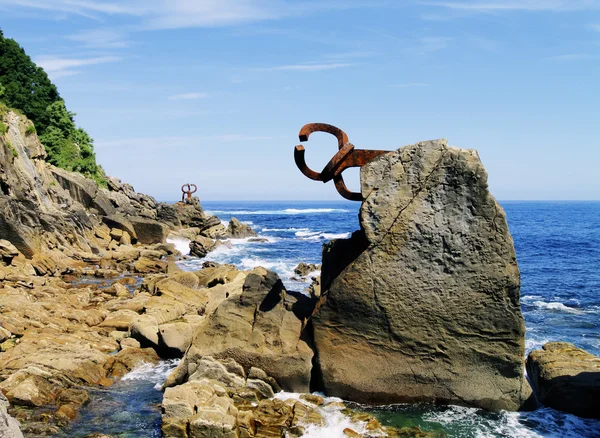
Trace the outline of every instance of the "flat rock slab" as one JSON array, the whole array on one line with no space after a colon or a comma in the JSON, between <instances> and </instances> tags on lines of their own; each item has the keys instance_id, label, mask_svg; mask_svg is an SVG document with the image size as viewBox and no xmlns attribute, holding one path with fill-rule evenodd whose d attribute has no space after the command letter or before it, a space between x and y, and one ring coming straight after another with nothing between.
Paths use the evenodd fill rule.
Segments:
<instances>
[{"instance_id":1,"label":"flat rock slab","mask_svg":"<svg viewBox=\"0 0 600 438\"><path fill-rule=\"evenodd\" d=\"M359 216L361 227L350 239L333 241L323 251L321 307L313 317L315 345L325 393L346 399L369 403L424 402L473 406L491 410L518 410L532 393L523 373L524 341L524 324L519 302L520 279L513 242L503 211L488 190L486 171L475 151L448 147L444 139L407 146L376 158L361 169L361 188L364 199Z\"/></svg>"},{"instance_id":2,"label":"flat rock slab","mask_svg":"<svg viewBox=\"0 0 600 438\"><path fill-rule=\"evenodd\" d=\"M541 350L535 350L530 353L527 360L527 373L533 384L538 400L545 405L555 409L583 417L600 418L600 357L594 355L576 347L570 343L558 342L544 344Z\"/></svg>"}]
</instances>

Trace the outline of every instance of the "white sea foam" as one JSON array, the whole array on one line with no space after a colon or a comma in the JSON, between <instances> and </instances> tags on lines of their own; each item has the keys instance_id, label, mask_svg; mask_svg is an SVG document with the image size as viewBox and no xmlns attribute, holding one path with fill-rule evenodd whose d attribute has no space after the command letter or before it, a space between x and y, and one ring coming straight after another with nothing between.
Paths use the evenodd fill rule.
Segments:
<instances>
[{"instance_id":1,"label":"white sea foam","mask_svg":"<svg viewBox=\"0 0 600 438\"><path fill-rule=\"evenodd\" d=\"M538 349L541 349L542 346L547 343L551 341L550 340L545 338L543 339L536 339L530 338L525 340L525 354L527 355L530 351Z\"/></svg>"},{"instance_id":2,"label":"white sea foam","mask_svg":"<svg viewBox=\"0 0 600 438\"><path fill-rule=\"evenodd\" d=\"M344 239L350 237L350 233L329 233L314 231L306 230L308 231L298 231L294 234L298 237L303 240L309 240L314 241L325 240Z\"/></svg>"},{"instance_id":3,"label":"white sea foam","mask_svg":"<svg viewBox=\"0 0 600 438\"><path fill-rule=\"evenodd\" d=\"M345 438L344 429L351 429L360 434L366 433L366 423L353 421L341 412L341 408L332 406L326 407L313 406L316 411L322 416L325 422L323 426L308 424L303 425L305 431L302 436L305 438ZM295 400L300 400L300 394L293 393L279 392L274 398L282 400L294 399ZM335 401L342 401L341 399L333 397L325 397L325 404ZM303 404L308 402L302 400Z\"/></svg>"},{"instance_id":4,"label":"white sea foam","mask_svg":"<svg viewBox=\"0 0 600 438\"><path fill-rule=\"evenodd\" d=\"M567 306L565 304L558 302L554 302L534 301L533 303L537 308L542 309L558 312L563 312L575 314L580 314L584 313L582 310Z\"/></svg>"},{"instance_id":5,"label":"white sea foam","mask_svg":"<svg viewBox=\"0 0 600 438\"><path fill-rule=\"evenodd\" d=\"M264 268L278 272L282 277L288 278L294 275L294 269L296 265L292 263L280 261L271 261L253 256L255 257L246 257L241 259L240 265L242 269L249 270L259 267L264 267Z\"/></svg>"},{"instance_id":6,"label":"white sea foam","mask_svg":"<svg viewBox=\"0 0 600 438\"><path fill-rule=\"evenodd\" d=\"M182 253L182 255L189 255L190 251L190 249L189 245L191 241L188 239L181 237L177 237L173 236L175 237L170 237L166 239L166 243L170 243L175 245L176 249Z\"/></svg>"},{"instance_id":7,"label":"white sea foam","mask_svg":"<svg viewBox=\"0 0 600 438\"><path fill-rule=\"evenodd\" d=\"M346 209L326 208L318 208L296 209L288 208L290 209L276 210L258 210L254 211L250 210L214 210L204 212L207 214L213 215L218 214L241 215L288 215L311 214L336 213L345 213L351 211Z\"/></svg>"},{"instance_id":8,"label":"white sea foam","mask_svg":"<svg viewBox=\"0 0 600 438\"><path fill-rule=\"evenodd\" d=\"M309 231L309 229L307 228L296 228L293 227L289 228L263 228L262 231L265 232L290 232L305 231Z\"/></svg>"},{"instance_id":9,"label":"white sea foam","mask_svg":"<svg viewBox=\"0 0 600 438\"><path fill-rule=\"evenodd\" d=\"M168 376L175 368L179 364L180 359L161 360L157 365L145 363L135 368L124 376L121 379L125 381L132 380L143 380L155 383L156 389L160 388Z\"/></svg>"},{"instance_id":10,"label":"white sea foam","mask_svg":"<svg viewBox=\"0 0 600 438\"><path fill-rule=\"evenodd\" d=\"M484 416L479 409L454 406L449 406L447 410L425 413L422 418L429 423L436 423L449 428L458 436L471 436L479 438L490 438L499 436L532 438L545 437L559 438L600 437L600 424L599 420L584 419L548 408L544 408L531 412L510 412L502 411L495 417Z\"/></svg>"}]
</instances>

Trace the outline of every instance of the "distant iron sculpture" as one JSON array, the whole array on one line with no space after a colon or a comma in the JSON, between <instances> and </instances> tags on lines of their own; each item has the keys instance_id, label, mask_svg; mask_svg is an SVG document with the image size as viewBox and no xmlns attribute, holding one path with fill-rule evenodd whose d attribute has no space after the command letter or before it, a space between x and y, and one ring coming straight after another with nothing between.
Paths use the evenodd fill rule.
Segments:
<instances>
[{"instance_id":1,"label":"distant iron sculpture","mask_svg":"<svg viewBox=\"0 0 600 438\"><path fill-rule=\"evenodd\" d=\"M333 179L336 188L339 194L346 199L354 201L363 201L361 193L352 192L348 190L343 179L342 173L345 169L353 167L361 167L377 157L388 152L383 150L373 150L357 149L349 142L347 134L342 130L332 125L321 123L310 123L303 126L299 133L299 140L303 142L307 141L310 135L315 132L323 132L331 134L337 138L338 142L338 151L320 173L315 172L308 167L305 161L305 148L301 145L296 146L294 152L294 158L297 166L304 175L313 180L317 181L328 182Z\"/></svg>"},{"instance_id":2,"label":"distant iron sculpture","mask_svg":"<svg viewBox=\"0 0 600 438\"><path fill-rule=\"evenodd\" d=\"M191 184L187 183L189 184L185 184L181 187L182 193L182 202L187 202L191 200L192 196L192 194L196 192L197 191L197 187L195 184Z\"/></svg>"}]
</instances>

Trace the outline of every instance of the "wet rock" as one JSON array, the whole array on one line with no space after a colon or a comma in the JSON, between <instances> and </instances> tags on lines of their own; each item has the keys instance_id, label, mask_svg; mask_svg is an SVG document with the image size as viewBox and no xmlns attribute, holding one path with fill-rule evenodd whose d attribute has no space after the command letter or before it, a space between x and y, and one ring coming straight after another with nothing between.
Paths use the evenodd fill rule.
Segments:
<instances>
[{"instance_id":1,"label":"wet rock","mask_svg":"<svg viewBox=\"0 0 600 438\"><path fill-rule=\"evenodd\" d=\"M228 225L227 230L228 235L234 238L241 238L256 237L257 233L248 225L241 222L237 218L232 217Z\"/></svg>"},{"instance_id":2,"label":"wet rock","mask_svg":"<svg viewBox=\"0 0 600 438\"><path fill-rule=\"evenodd\" d=\"M544 345L541 350L531 351L527 359L527 369L528 375L532 382L538 400L545 405L555 409L583 417L600 418L600 407L597 402L600 398L600 357L591 354L568 343L560 342L552 342Z\"/></svg>"},{"instance_id":3,"label":"wet rock","mask_svg":"<svg viewBox=\"0 0 600 438\"><path fill-rule=\"evenodd\" d=\"M321 396L314 394L302 394L300 397L301 399L313 404L320 406L324 404L324 400Z\"/></svg>"},{"instance_id":4,"label":"wet rock","mask_svg":"<svg viewBox=\"0 0 600 438\"><path fill-rule=\"evenodd\" d=\"M294 269L294 273L299 276L301 277L305 277L310 273L315 271L319 271L321 269L321 265L313 264L312 263L308 264L304 262L299 263Z\"/></svg>"},{"instance_id":5,"label":"wet rock","mask_svg":"<svg viewBox=\"0 0 600 438\"><path fill-rule=\"evenodd\" d=\"M408 146L378 157L361 169L361 186L364 199L359 216L361 228L351 239L333 241L324 248L320 308L313 317L315 342L325 393L351 400L373 403L417 402L451 403L495 410L516 410L523 407L531 392L523 373L524 325L519 302L520 277L513 244L504 212L489 192L486 172L475 151L448 147L444 139Z\"/></svg>"},{"instance_id":6,"label":"wet rock","mask_svg":"<svg viewBox=\"0 0 600 438\"><path fill-rule=\"evenodd\" d=\"M136 368L147 363L152 364L156 364L160 359L154 350L150 348L138 348L132 347L123 349L117 354L109 358L104 365L108 376L115 378L119 378Z\"/></svg>"},{"instance_id":7,"label":"wet rock","mask_svg":"<svg viewBox=\"0 0 600 438\"><path fill-rule=\"evenodd\" d=\"M198 234L190 243L190 255L192 255L200 258L204 257L216 247L216 242L211 238L205 237Z\"/></svg>"}]
</instances>

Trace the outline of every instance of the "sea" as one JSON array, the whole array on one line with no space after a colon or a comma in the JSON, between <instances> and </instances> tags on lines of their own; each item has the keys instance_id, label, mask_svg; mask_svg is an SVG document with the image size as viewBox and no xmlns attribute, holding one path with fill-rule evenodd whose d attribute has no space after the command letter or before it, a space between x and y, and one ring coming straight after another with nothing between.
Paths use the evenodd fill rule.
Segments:
<instances>
[{"instance_id":1,"label":"sea","mask_svg":"<svg viewBox=\"0 0 600 438\"><path fill-rule=\"evenodd\" d=\"M551 202L505 201L501 203L506 212L521 272L521 304L526 326L526 350L538 349L548 341L566 341L600 356L600 202ZM205 260L234 264L242 270L262 266L278 273L289 290L303 291L311 282L294 280L294 268L301 262L320 264L322 244L332 239L349 237L358 227L358 211L361 204L343 201L203 202L204 210L225 222L234 217L251 226L266 241L253 243L245 239L233 239L230 247L222 246L203 259L189 258L179 263L186 270L199 269ZM450 437L480 438L490 437L600 437L600 421L584 419L543 407L533 412L508 412L490 413L478 409L453 406L438 407L421 404L376 407L353 405L353 408L374 414L386 426L420 426L423 430L441 432ZM101 432L124 438L160 437L160 386L177 361L165 361L156 366L145 366L132 372L111 388L97 392L66 436L82 437L91 432ZM354 424L337 410L323 410L322 414L327 422L325 426L309 428L306 437L344 438L343 429L348 426L360 432L362 425ZM185 252L189 251L186 242L174 241ZM297 394L281 393L278 398L294 398Z\"/></svg>"}]
</instances>

